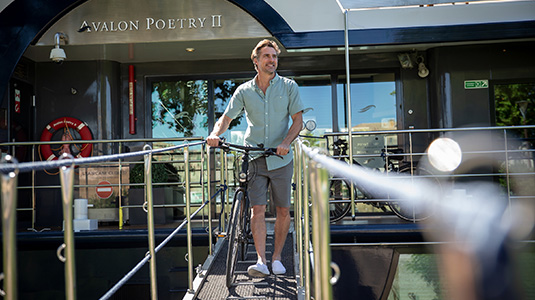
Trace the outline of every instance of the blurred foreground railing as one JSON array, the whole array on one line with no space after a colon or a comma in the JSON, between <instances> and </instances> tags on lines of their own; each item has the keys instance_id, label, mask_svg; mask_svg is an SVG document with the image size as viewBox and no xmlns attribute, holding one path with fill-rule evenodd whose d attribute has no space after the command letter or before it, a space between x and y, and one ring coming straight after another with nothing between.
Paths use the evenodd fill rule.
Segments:
<instances>
[{"instance_id":1,"label":"blurred foreground railing","mask_svg":"<svg viewBox=\"0 0 535 300\"><path fill-rule=\"evenodd\" d=\"M457 182L476 180L486 180L500 183L505 189L508 203L518 200L535 198L535 191L531 183L535 178L535 125L526 126L478 127L436 129L423 129L352 132L351 139L353 145L351 153L341 154L334 145L338 141L343 140L349 143L348 133L328 133L321 137L310 137L303 136L312 146L324 149L326 154L351 165L356 163L386 174L395 173L401 169L410 170L424 169L432 177L446 185L453 185ZM454 172L442 171L431 163L428 157L427 149L436 138L447 138L457 141L461 149L462 164ZM351 215L354 220L357 216L357 203L361 211L379 211L366 204L371 199L354 194L354 189L351 189L351 197L337 202L351 202ZM446 164L451 153L445 151L433 163L440 165ZM377 198L376 202L384 202L389 200ZM394 164L395 168L387 168Z\"/></svg>"},{"instance_id":2,"label":"blurred foreground railing","mask_svg":"<svg viewBox=\"0 0 535 300\"><path fill-rule=\"evenodd\" d=\"M447 281L460 276L464 279L451 281L450 299L459 299L461 291L476 295L473 299L487 299L485 295L497 281L503 285L499 287L502 299L514 299L517 293L516 284L509 276L513 273L514 265L508 245L513 241L529 238L535 223L534 149L525 136L512 138L509 131L534 130L535 126L514 127L419 130L380 132L354 132L353 136L357 139L356 154L350 158L363 158L368 160L372 157L388 159L389 155L403 156L413 168L427 167L435 172L423 179L438 177L446 185L439 187L429 180L417 180L413 174L395 174L343 161L338 156L333 158L329 142L319 144L316 138L300 139L295 145L295 167L296 195L294 199L295 209L295 223L300 272L298 287L308 299L332 299L332 288L328 282L335 283L339 275L337 266L331 262L329 214L329 178L344 178L357 186L365 189L378 198L388 194L387 202L393 199L403 205L409 205L432 215L425 221L433 230L425 231L425 237L441 249L442 272ZM366 147L359 146L358 140L360 136L369 140L370 135L373 141L380 140L382 145L375 150L387 149L391 146L407 145L410 151L397 152L393 154L378 152L365 152ZM468 271L460 263L453 264L451 259L456 257L476 267ZM329 134L328 138L347 138L347 133ZM364 204L378 200L369 198L357 200ZM304 143L313 143L321 147L309 147ZM413 137L420 134L426 135L427 139ZM424 140L434 141L425 145ZM519 166L527 168L519 171ZM433 149L432 144L439 145Z\"/></svg>"}]
</instances>

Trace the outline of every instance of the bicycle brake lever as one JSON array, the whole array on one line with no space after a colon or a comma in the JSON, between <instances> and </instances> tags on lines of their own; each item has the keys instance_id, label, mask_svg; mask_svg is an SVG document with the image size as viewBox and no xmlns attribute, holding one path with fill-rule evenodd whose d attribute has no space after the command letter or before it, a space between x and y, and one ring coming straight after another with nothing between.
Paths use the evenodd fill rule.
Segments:
<instances>
[{"instance_id":1,"label":"bicycle brake lever","mask_svg":"<svg viewBox=\"0 0 535 300\"><path fill-rule=\"evenodd\" d=\"M224 138L222 138L219 142L218 148L219 148L226 152L230 151L230 146L226 143Z\"/></svg>"},{"instance_id":2,"label":"bicycle brake lever","mask_svg":"<svg viewBox=\"0 0 535 300\"><path fill-rule=\"evenodd\" d=\"M267 149L264 153L264 157L265 155L266 157L272 155L279 157L279 158L283 159L283 157L282 156L277 154L275 148L269 148L271 149Z\"/></svg>"}]
</instances>

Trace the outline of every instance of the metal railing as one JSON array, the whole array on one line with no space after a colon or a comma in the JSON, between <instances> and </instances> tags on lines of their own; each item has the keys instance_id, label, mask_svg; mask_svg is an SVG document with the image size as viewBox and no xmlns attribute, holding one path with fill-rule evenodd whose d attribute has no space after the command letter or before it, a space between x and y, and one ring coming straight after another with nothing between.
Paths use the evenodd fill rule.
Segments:
<instances>
[{"instance_id":1,"label":"metal railing","mask_svg":"<svg viewBox=\"0 0 535 300\"><path fill-rule=\"evenodd\" d=\"M88 198L90 203L96 199L91 199L89 190L98 188L97 182L86 182L91 180L90 170L104 167L108 171L117 169L116 176L117 182L113 182L108 185L118 190L116 207L117 211L119 229L122 229L126 221L125 212L130 209L140 209L144 206L125 202L125 193L131 188L144 188L145 182L130 182L124 175L129 173L123 171L131 169L141 162L125 160L139 155L129 155L129 151L125 153L127 145L142 143L158 144L163 145L175 143L188 143L202 141L200 137L190 138L152 139L129 139L107 140L71 141L30 142L2 143L0 146L10 148L14 154L17 147L29 147L32 154L32 163L39 162L41 145L60 145L93 144L94 149L100 146L111 149L119 155L119 159L89 161L78 167L78 170L86 171L85 176L79 175L79 181L84 183L74 185L76 198ZM31 207L18 207L16 211L32 211L31 229L35 229L37 200L39 191L54 189L60 189L60 185L50 184L43 184L44 180L38 176L37 171L44 171L51 175L56 175L56 172L50 173L44 169L47 164L41 163L42 167L38 169L27 170L31 175L31 179L24 185L18 185L18 191L30 191ZM185 161L179 157L184 155L180 153L166 152L171 156L171 160L160 159L154 162L161 165L170 164L184 165ZM185 188L185 180L173 182L154 182L153 187ZM174 204L159 204L154 206L158 208L185 208L185 204ZM205 155L198 155L196 159L191 159L190 163L199 163L204 168ZM197 188L201 187L200 174L193 184ZM156 151L155 154L164 155L163 151ZM100 148L92 152L103 152ZM198 174L202 173L202 170L198 169Z\"/></svg>"},{"instance_id":2,"label":"metal railing","mask_svg":"<svg viewBox=\"0 0 535 300\"><path fill-rule=\"evenodd\" d=\"M419 167L425 169L440 181L457 180L468 178L486 177L488 180L501 181L508 191L507 197L508 201L533 196L520 189L524 188L518 184L511 186L512 179L533 176L535 156L535 139L525 138L525 130L533 130L535 126L528 126L452 128L448 129L424 129L352 132L350 141L347 133L328 133L321 137L302 137L316 144L321 144L323 151L334 158L347 161L350 165L356 160L381 162L372 167L386 173L390 171L383 167L391 162L397 165L404 164L411 170L415 170ZM464 163L463 168L452 173L438 171L428 162L426 150L429 144L421 141L433 140L440 137L446 137L459 140L462 144L463 162L474 162L470 164ZM354 145L351 154L343 156L333 151L333 143L340 138L348 142L352 141ZM360 199L353 193L350 200L339 200L335 202L351 202L354 209L356 203L369 201ZM488 164L484 166L479 165L480 170L475 170L474 164L479 160L485 160ZM352 217L356 218L356 210L352 209ZM375 140L377 145L372 146L370 140ZM399 151L395 153L389 152L394 149ZM317 139L322 139L321 143L316 142ZM472 165L472 170L466 169ZM401 163L397 161L402 157Z\"/></svg>"},{"instance_id":3,"label":"metal railing","mask_svg":"<svg viewBox=\"0 0 535 300\"><path fill-rule=\"evenodd\" d=\"M182 145L153 150L149 145L145 146L143 151L102 156L75 159L69 155L65 154L55 161L33 162L27 162L19 163L10 156L6 156L0 166L0 171L2 178L2 212L3 235L4 287L3 293L6 299L17 299L16 236L17 178L20 172L32 172L55 168L59 168L64 216L64 243L57 249L58 257L65 265L65 294L67 299L76 299L76 288L73 216L74 172L76 167L89 164L117 161L134 156L144 156L145 182L145 191L147 202L147 219L149 250L147 255L105 295L100 299L107 299L148 261L150 260L150 275L151 295L152 299L157 299L156 265L156 254L183 226L187 224L188 248L188 268L189 288L191 292L193 279L193 256L191 244L191 219L209 203L210 199L204 199L200 206L193 214L191 213L189 148L195 146L201 146L202 166L204 162L205 150L204 141L193 143L186 142ZM184 152L184 160L186 199L186 219L159 245L155 246L154 227L154 207L152 193L152 176L151 172L153 163L152 154L174 151L182 148ZM201 173L201 185L204 192L205 182ZM209 232L212 232L211 221L207 223ZM212 245L211 234L208 241ZM206 172L204 166L200 173ZM210 205L208 215L211 216Z\"/></svg>"},{"instance_id":4,"label":"metal railing","mask_svg":"<svg viewBox=\"0 0 535 300\"><path fill-rule=\"evenodd\" d=\"M459 244L468 249L463 251L475 257L496 257L512 226L503 220L506 213L511 218L512 207L516 206L513 200L519 200L524 209L533 211L535 204L535 170L534 166L535 152L532 141L527 139L527 131L535 129L535 125L509 127L488 127L449 129L405 130L343 133L333 133L319 138L332 139L343 139L375 136L382 140L395 137L395 146L405 146L410 150L392 154L381 152L378 147L374 153L358 153L346 158L349 162L341 162L339 157L333 157L329 141L326 148L312 148L304 144L315 142L302 136L295 144L295 175L296 189L294 201L296 237L296 247L298 252L300 277L297 285L307 299L332 299L332 287L326 282L335 283L340 274L337 266L331 262L330 244L329 208L329 181L331 177L344 178L368 189L385 191L413 205L436 213L429 221L441 228L459 227L459 233L451 235L445 242ZM413 141L432 140L445 137L454 140L460 147L462 157L457 167L447 171L436 169L432 176L450 184L445 188L420 183L408 184L395 180L399 175L373 171L368 168L351 164L352 159L373 157L386 160L386 167L390 155L401 156L413 167L426 167L431 169L437 167L428 161L433 154L426 151L427 145L415 145ZM481 236L489 236L480 231L489 229L494 233L483 245ZM513 137L512 132L522 132L521 138ZM376 199L360 199L362 203L377 201ZM450 149L443 149L442 155L447 156ZM414 138L425 133L426 139ZM381 148L389 149L386 141ZM466 228L475 224L478 229ZM351 205L355 206L355 199L351 199ZM527 181L519 187L522 179ZM519 166L527 168L519 171ZM331 277L333 269L335 276ZM419 152L413 151L420 148Z\"/></svg>"},{"instance_id":5,"label":"metal railing","mask_svg":"<svg viewBox=\"0 0 535 300\"><path fill-rule=\"evenodd\" d=\"M112 162L126 163L125 159L136 156L144 156L145 181L148 217L147 221L149 248L147 255L100 299L108 299L146 263L150 261L151 297L157 300L156 263L156 253L180 230L187 225L188 251L188 294L194 294L193 277L193 257L191 246L191 220L208 205L209 256L212 254L212 205L216 196L220 195L222 208L220 230L224 231L225 217L228 207L229 164L227 154L222 152L219 156L219 188L212 196L213 171L210 151L202 141L194 142L184 141L183 145L154 149L146 145L143 151L75 159L65 158L54 161L19 163L7 156L0 166L0 173L2 177L2 211L4 267L4 290L7 299L16 299L16 226L17 177L19 173L58 168L60 173L65 226L64 243L58 249L58 257L65 262L65 292L67 299L76 299L76 286L72 220L74 169L79 166ZM305 299L317 298L332 299L332 285L339 275L337 266L331 262L329 220L329 187L330 173L349 178L354 182L371 184L385 190L406 191L387 180L391 174L359 173L361 169L328 156L329 150L305 146L306 141L299 140L295 145L295 175L296 189L294 197L294 215L299 264L299 287L304 291ZM535 126L519 126L515 127L500 127L362 132L353 132L351 136L382 136L388 140L407 147L410 151L396 154L404 157L412 164L423 163L429 154L421 149L428 145L421 145L421 135L439 137L449 137L459 142L463 151L463 159L486 158L483 162L494 162L491 169L471 173L472 168L461 172L443 173L435 175L450 180L481 179L493 182L499 176L505 189L509 207L513 199L535 200L535 193L515 190L514 178L534 178L533 161L534 149L520 149L511 146L511 131L522 130L534 130ZM183 151L184 175L186 194L186 219L159 245L154 244L154 225L153 210L156 206L152 200L152 177L153 155L172 152L179 149ZM201 147L200 156L201 169L200 184L203 191L203 202L198 205L191 204L190 147ZM519 172L514 170L515 161L520 160L531 167L529 171ZM326 134L325 139L346 138L348 133ZM383 157L378 153L357 153L351 157ZM409 196L416 202L421 198L421 194L417 193ZM198 206L195 212L191 212L191 206ZM204 197L205 189L210 197ZM501 133L498 138L492 133ZM474 145L474 136L479 138ZM467 140L464 133L470 133ZM531 183L529 191L534 191Z\"/></svg>"}]
</instances>

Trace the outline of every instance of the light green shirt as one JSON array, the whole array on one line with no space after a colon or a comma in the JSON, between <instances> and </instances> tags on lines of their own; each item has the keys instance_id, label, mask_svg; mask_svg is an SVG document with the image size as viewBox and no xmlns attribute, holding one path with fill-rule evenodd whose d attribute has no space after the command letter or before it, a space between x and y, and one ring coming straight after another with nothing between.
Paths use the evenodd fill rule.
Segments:
<instances>
[{"instance_id":1,"label":"light green shirt","mask_svg":"<svg viewBox=\"0 0 535 300\"><path fill-rule=\"evenodd\" d=\"M304 110L304 106L301 100L297 83L290 79L276 75L270 82L265 95L261 89L256 85L256 77L251 80L244 83L239 86L232 97L224 113L227 116L234 120L244 109L248 127L245 134L245 145L256 146L263 143L265 148L275 148L281 143L288 133L290 119L292 115ZM271 156L266 158L268 170L276 169L284 166L291 162L293 158L292 146L290 152L281 159L276 156Z\"/></svg>"}]
</instances>

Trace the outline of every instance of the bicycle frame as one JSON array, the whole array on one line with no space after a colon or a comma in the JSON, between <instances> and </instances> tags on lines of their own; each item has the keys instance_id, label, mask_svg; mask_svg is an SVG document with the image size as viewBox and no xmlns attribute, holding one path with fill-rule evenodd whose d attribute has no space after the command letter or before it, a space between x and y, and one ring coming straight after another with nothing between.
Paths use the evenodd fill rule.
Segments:
<instances>
[{"instance_id":1,"label":"bicycle frame","mask_svg":"<svg viewBox=\"0 0 535 300\"><path fill-rule=\"evenodd\" d=\"M241 261L245 260L247 245L252 237L251 233L249 211L249 200L247 191L249 176L248 177L250 153L252 151L257 151L262 152L264 156L272 155L276 155L276 149L272 148L265 149L262 144L257 147L243 146L221 142L219 147L228 152L232 148L242 153L240 173L238 175L239 186L236 190L234 197L229 223L227 227L228 249L227 257L226 284L229 289L232 285L234 280L234 274L239 251L241 254Z\"/></svg>"}]
</instances>

